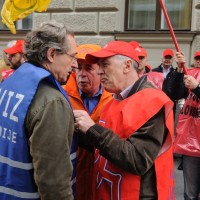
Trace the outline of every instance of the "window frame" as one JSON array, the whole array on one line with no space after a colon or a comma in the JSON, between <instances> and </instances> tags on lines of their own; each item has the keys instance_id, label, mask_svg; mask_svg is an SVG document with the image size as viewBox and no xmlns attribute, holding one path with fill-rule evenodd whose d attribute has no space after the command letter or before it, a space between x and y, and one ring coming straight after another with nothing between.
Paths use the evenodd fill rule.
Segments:
<instances>
[{"instance_id":1,"label":"window frame","mask_svg":"<svg viewBox=\"0 0 200 200\"><path fill-rule=\"evenodd\" d=\"M165 32L170 30L167 28L165 28L161 29L161 22L162 8L161 8L159 0L156 0L156 11L155 26L154 30L150 29L140 29L128 28L129 24L129 4L130 0L125 0L125 12L124 21L125 19L124 26L124 30L130 32L130 31L145 32ZM185 31L191 31L191 27L192 17L191 15L190 24L190 28L187 29L183 28L174 28L175 31L180 31L178 32ZM192 13L191 14L192 16Z\"/></svg>"}]
</instances>

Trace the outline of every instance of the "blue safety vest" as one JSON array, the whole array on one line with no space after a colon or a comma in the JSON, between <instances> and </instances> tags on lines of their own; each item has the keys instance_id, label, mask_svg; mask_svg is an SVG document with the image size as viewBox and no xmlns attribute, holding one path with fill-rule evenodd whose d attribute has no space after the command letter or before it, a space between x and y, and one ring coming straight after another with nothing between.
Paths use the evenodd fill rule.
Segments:
<instances>
[{"instance_id":1,"label":"blue safety vest","mask_svg":"<svg viewBox=\"0 0 200 200\"><path fill-rule=\"evenodd\" d=\"M0 200L39 200L40 198L33 176L33 168L28 141L24 128L24 121L29 107L35 94L41 79L48 78L66 98L69 101L66 93L49 72L44 69L25 62L13 75L0 84ZM75 138L73 138L73 143L71 151L71 158L74 165L75 165L77 144ZM72 180L76 180L74 176ZM75 171L72 175L75 176ZM24 81L18 81L22 79ZM75 181L73 181L74 185Z\"/></svg>"}]
</instances>

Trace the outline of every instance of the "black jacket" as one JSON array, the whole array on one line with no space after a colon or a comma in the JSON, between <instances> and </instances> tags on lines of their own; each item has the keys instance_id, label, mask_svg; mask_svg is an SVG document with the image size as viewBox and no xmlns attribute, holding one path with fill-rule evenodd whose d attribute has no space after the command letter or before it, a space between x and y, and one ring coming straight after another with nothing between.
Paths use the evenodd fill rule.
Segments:
<instances>
[{"instance_id":1,"label":"black jacket","mask_svg":"<svg viewBox=\"0 0 200 200\"><path fill-rule=\"evenodd\" d=\"M189 91L185 86L184 83L183 79L184 77L184 73L181 73L175 72L173 76L173 78L171 84L172 84L171 88L171 92L172 98L176 99L187 98ZM200 97L200 88L199 86L194 89L190 91L193 92L199 99Z\"/></svg>"},{"instance_id":2,"label":"black jacket","mask_svg":"<svg viewBox=\"0 0 200 200\"><path fill-rule=\"evenodd\" d=\"M178 100L173 98L175 97L172 94L172 83L174 74L176 71L172 66L170 69L170 72L169 72L164 80L162 88L163 92L165 92L170 99L174 101L174 100ZM163 73L163 69L162 64L156 68L155 68L151 71Z\"/></svg>"}]
</instances>

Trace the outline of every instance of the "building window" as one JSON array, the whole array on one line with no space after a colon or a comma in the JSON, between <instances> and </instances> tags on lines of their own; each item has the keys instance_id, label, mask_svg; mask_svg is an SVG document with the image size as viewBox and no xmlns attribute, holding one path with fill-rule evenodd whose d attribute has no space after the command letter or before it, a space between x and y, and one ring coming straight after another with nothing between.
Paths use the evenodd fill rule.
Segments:
<instances>
[{"instance_id":1,"label":"building window","mask_svg":"<svg viewBox=\"0 0 200 200\"><path fill-rule=\"evenodd\" d=\"M160 4L159 0L127 0L126 4L126 8L128 16L126 16L126 25L125 29L128 30L154 30L158 31L163 30L167 30L168 28L164 15L160 6ZM163 0L163 2L165 6L171 22L172 26L175 30L190 30L191 28L191 22L192 4L192 0Z\"/></svg>"},{"instance_id":2,"label":"building window","mask_svg":"<svg viewBox=\"0 0 200 200\"><path fill-rule=\"evenodd\" d=\"M30 30L32 27L32 14L30 15L25 18L21 20L16 21L15 24L16 30ZM8 30L8 28L2 23L2 19L0 19L0 30ZM4 2L4 0L0 0L0 6L2 9Z\"/></svg>"}]
</instances>

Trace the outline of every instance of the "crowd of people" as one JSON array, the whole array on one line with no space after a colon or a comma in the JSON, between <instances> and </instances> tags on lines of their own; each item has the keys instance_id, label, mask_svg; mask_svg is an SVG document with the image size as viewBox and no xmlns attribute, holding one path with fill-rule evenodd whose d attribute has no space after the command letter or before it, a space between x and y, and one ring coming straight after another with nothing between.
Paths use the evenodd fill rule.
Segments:
<instances>
[{"instance_id":1,"label":"crowd of people","mask_svg":"<svg viewBox=\"0 0 200 200\"><path fill-rule=\"evenodd\" d=\"M148 65L148 59L147 50L136 41L127 42L123 41L111 41L103 47L96 44L76 44L73 31L64 24L54 21L48 21L27 33L25 39L14 41L3 50L8 67L1 72L0 95L0 200L18 200L23 199L40 200L109 200L175 200L174 187L174 153L179 154L183 157L184 200L198 200L200 193L200 136L199 132L200 122L200 50L194 53L193 67L188 69L184 75L183 65L187 62L183 52L175 52L171 49L163 49L161 63L158 67ZM176 138L174 134L174 120L177 101L182 98L186 100L179 114L176 129ZM177 63L173 67L173 61Z\"/></svg>"}]
</instances>

